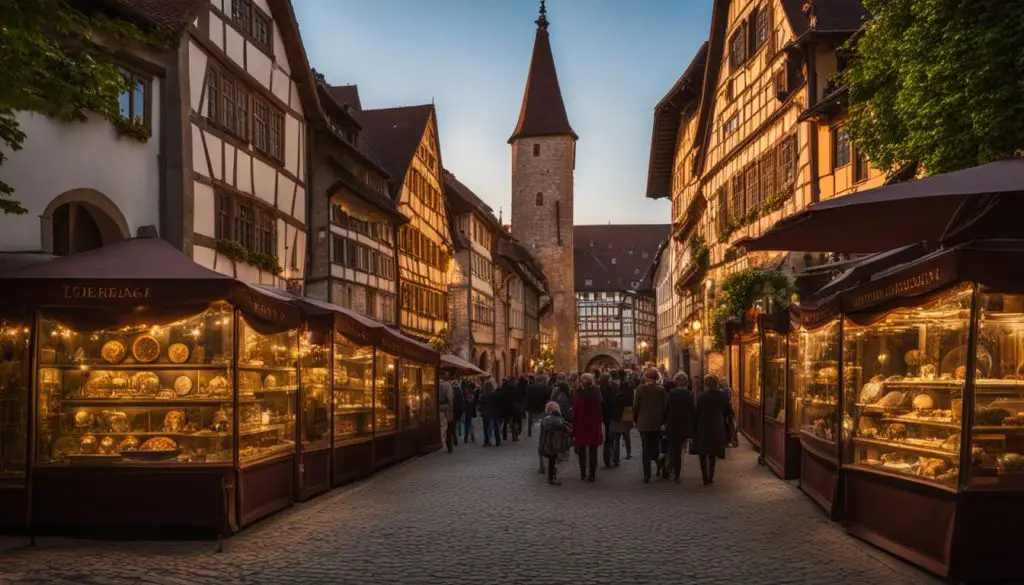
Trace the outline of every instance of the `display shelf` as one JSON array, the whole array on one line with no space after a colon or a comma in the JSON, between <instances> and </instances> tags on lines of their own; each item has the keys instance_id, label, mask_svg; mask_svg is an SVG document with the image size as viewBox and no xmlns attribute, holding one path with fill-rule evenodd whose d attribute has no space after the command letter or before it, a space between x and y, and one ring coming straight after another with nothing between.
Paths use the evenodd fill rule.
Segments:
<instances>
[{"instance_id":1,"label":"display shelf","mask_svg":"<svg viewBox=\"0 0 1024 585\"><path fill-rule=\"evenodd\" d=\"M354 414L371 413L375 412L375 409L371 407L358 407L354 408L344 408L335 410L335 416Z\"/></svg>"},{"instance_id":2,"label":"display shelf","mask_svg":"<svg viewBox=\"0 0 1024 585\"><path fill-rule=\"evenodd\" d=\"M858 463L845 465L844 468L873 474L932 488L937 488L952 493L956 493L956 476L941 480L910 474L894 469L887 468L883 465L871 465Z\"/></svg>"},{"instance_id":3,"label":"display shelf","mask_svg":"<svg viewBox=\"0 0 1024 585\"><path fill-rule=\"evenodd\" d=\"M232 404L233 399L229 397L221 399L208 398L200 399L185 399L175 398L159 399L155 398L139 399L99 398L75 398L61 399L60 403L65 406L101 407L115 405L130 407L152 407L192 405L199 406L209 406L228 405ZM253 403L260 401L253 399L239 399L240 404Z\"/></svg>"},{"instance_id":4,"label":"display shelf","mask_svg":"<svg viewBox=\"0 0 1024 585\"><path fill-rule=\"evenodd\" d=\"M883 448L911 453L915 453L956 460L959 456L958 451L950 451L907 443L862 437L854 437L853 439L856 444L870 445Z\"/></svg>"},{"instance_id":5,"label":"display shelf","mask_svg":"<svg viewBox=\"0 0 1024 585\"><path fill-rule=\"evenodd\" d=\"M882 422L888 422L920 425L955 430L961 430L961 423L952 422L952 419L939 420L931 419L926 419L904 416L883 416L881 419Z\"/></svg>"},{"instance_id":6,"label":"display shelf","mask_svg":"<svg viewBox=\"0 0 1024 585\"><path fill-rule=\"evenodd\" d=\"M43 369L53 369L65 371L88 371L92 370L129 371L196 371L229 370L231 365L226 363L218 364L155 364L151 363L145 364L111 364L107 363L69 364L52 364L40 363L39 367Z\"/></svg>"},{"instance_id":7,"label":"display shelf","mask_svg":"<svg viewBox=\"0 0 1024 585\"><path fill-rule=\"evenodd\" d=\"M282 459L295 454L295 443L278 445L271 448L267 448L267 451L248 458L241 458L240 464L244 468L271 462L275 460Z\"/></svg>"}]
</instances>

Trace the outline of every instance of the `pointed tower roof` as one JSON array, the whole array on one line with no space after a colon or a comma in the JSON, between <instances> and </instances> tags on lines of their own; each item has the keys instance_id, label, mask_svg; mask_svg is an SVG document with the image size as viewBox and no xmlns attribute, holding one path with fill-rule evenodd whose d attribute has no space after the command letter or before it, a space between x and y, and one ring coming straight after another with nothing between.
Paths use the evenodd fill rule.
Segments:
<instances>
[{"instance_id":1,"label":"pointed tower roof","mask_svg":"<svg viewBox=\"0 0 1024 585\"><path fill-rule=\"evenodd\" d=\"M540 10L534 46L518 123L508 143L523 137L569 135L574 139L579 139L569 123L558 81L548 31L545 2L541 0Z\"/></svg>"}]
</instances>

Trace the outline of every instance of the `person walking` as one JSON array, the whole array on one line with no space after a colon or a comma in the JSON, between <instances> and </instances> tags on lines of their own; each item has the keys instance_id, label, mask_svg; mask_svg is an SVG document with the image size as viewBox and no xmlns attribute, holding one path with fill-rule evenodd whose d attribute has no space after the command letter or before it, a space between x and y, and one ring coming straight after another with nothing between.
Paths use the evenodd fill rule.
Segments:
<instances>
[{"instance_id":1,"label":"person walking","mask_svg":"<svg viewBox=\"0 0 1024 585\"><path fill-rule=\"evenodd\" d=\"M614 394L611 385L611 376L606 372L600 374L598 380L598 385L602 400L602 421L604 433L603 441L602 458L606 468L610 468L612 464L613 433L611 429L612 418L612 414L614 410Z\"/></svg>"},{"instance_id":2,"label":"person walking","mask_svg":"<svg viewBox=\"0 0 1024 585\"><path fill-rule=\"evenodd\" d=\"M611 385L614 398L614 409L611 420L613 436L612 455L613 464L617 466L620 460L620 444L625 443L626 459L631 459L631 433L633 426L633 404L634 392L627 380L623 370L617 370L612 373Z\"/></svg>"},{"instance_id":3,"label":"person walking","mask_svg":"<svg viewBox=\"0 0 1024 585\"><path fill-rule=\"evenodd\" d=\"M454 426L453 431L453 444L457 447L461 432L465 408L464 395L461 389L458 379L451 380L452 396L452 417Z\"/></svg>"},{"instance_id":4,"label":"person walking","mask_svg":"<svg viewBox=\"0 0 1024 585\"><path fill-rule=\"evenodd\" d=\"M581 480L595 481L597 465L597 448L603 443L601 430L602 420L602 400L593 375L587 372L580 377L581 386L574 394L572 408L574 416L572 427L572 434L580 468Z\"/></svg>"},{"instance_id":5,"label":"person walking","mask_svg":"<svg viewBox=\"0 0 1024 585\"><path fill-rule=\"evenodd\" d=\"M644 383L637 387L634 398L633 407L634 418L642 440L642 458L644 482L649 484L651 477L651 463L657 461L661 438L661 433L665 420L666 391L658 382L658 373L656 369L650 368L644 373Z\"/></svg>"},{"instance_id":6,"label":"person walking","mask_svg":"<svg viewBox=\"0 0 1024 585\"><path fill-rule=\"evenodd\" d=\"M733 413L732 405L725 394L719 387L719 380L710 374L704 378L704 388L697 400L696 411L696 446L700 461L703 485L713 484L716 462L718 458L724 459L728 441L726 421Z\"/></svg>"},{"instance_id":7,"label":"person walking","mask_svg":"<svg viewBox=\"0 0 1024 585\"><path fill-rule=\"evenodd\" d=\"M551 394L550 401L558 403L561 415L566 422L571 424L573 421L573 414L571 408L571 388L566 381L566 375L563 373L559 373L556 378Z\"/></svg>"},{"instance_id":8,"label":"person walking","mask_svg":"<svg viewBox=\"0 0 1024 585\"><path fill-rule=\"evenodd\" d=\"M500 430L498 427L497 415L498 399L493 381L489 377L483 384L479 400L480 413L483 420L484 432L484 447L490 447L492 444L491 440L493 436L495 446L501 446L501 441Z\"/></svg>"},{"instance_id":9,"label":"person walking","mask_svg":"<svg viewBox=\"0 0 1024 585\"><path fill-rule=\"evenodd\" d=\"M527 387L527 395L526 404L528 420L527 423L527 433L528 437L532 437L533 427L535 423L543 418L546 404L550 394L550 390L547 385L547 380L545 376L541 375L537 375Z\"/></svg>"},{"instance_id":10,"label":"person walking","mask_svg":"<svg viewBox=\"0 0 1024 585\"><path fill-rule=\"evenodd\" d=\"M693 393L690 389L689 378L684 372L678 372L666 386L673 386L668 391L667 396L665 422L668 445L667 463L675 482L679 483L682 469L683 451L689 441L693 438L696 422L696 403Z\"/></svg>"},{"instance_id":11,"label":"person walking","mask_svg":"<svg viewBox=\"0 0 1024 585\"><path fill-rule=\"evenodd\" d=\"M526 397L528 385L526 378L521 376L515 382L515 389L513 397L512 442L518 442L522 431L522 422L526 412Z\"/></svg>"},{"instance_id":12,"label":"person walking","mask_svg":"<svg viewBox=\"0 0 1024 585\"><path fill-rule=\"evenodd\" d=\"M450 455L453 451L455 427L456 420L453 415L453 390L451 384L448 380L442 380L438 388L438 407L442 432L442 438L447 450Z\"/></svg>"},{"instance_id":13,"label":"person walking","mask_svg":"<svg viewBox=\"0 0 1024 585\"><path fill-rule=\"evenodd\" d=\"M474 420L477 416L477 400L471 388L467 386L463 393L463 417L462 421L463 431L463 442L467 444L471 441L476 443Z\"/></svg>"},{"instance_id":14,"label":"person walking","mask_svg":"<svg viewBox=\"0 0 1024 585\"><path fill-rule=\"evenodd\" d=\"M558 459L567 453L570 447L569 434L569 426L561 415L558 403L552 401L547 404L545 409L546 417L541 421L540 430L540 435L538 443L538 453L541 459L541 474L545 471L544 465L546 462L547 478L548 483L552 485L562 485L557 479L556 472Z\"/></svg>"}]
</instances>

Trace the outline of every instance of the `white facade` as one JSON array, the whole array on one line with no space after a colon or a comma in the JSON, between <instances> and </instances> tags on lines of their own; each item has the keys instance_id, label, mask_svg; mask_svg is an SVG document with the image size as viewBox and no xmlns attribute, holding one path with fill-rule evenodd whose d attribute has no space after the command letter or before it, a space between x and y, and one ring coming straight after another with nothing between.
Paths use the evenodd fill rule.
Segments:
<instances>
[{"instance_id":1,"label":"white facade","mask_svg":"<svg viewBox=\"0 0 1024 585\"><path fill-rule=\"evenodd\" d=\"M188 47L193 183L192 211L194 222L192 257L200 264L250 282L283 285L288 281L302 281L306 254L306 124L297 84L293 81L281 31L265 0L211 0L210 10L199 17L191 28ZM275 256L282 270L279 277L217 251L217 241L233 240L251 251ZM231 17L238 13L240 4L251 8L250 18L263 19L263 23ZM269 19L269 35L254 32ZM257 41L267 39L266 47ZM243 116L248 121L239 125Z\"/></svg>"}]
</instances>

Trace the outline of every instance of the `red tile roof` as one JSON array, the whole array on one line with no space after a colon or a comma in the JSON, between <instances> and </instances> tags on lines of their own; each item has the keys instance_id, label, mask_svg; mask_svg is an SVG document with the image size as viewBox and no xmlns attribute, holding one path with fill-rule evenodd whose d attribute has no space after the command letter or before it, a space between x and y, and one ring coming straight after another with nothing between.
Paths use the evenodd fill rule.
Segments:
<instances>
[{"instance_id":1,"label":"red tile roof","mask_svg":"<svg viewBox=\"0 0 1024 585\"><path fill-rule=\"evenodd\" d=\"M200 8L207 4L207 0L114 0L113 4L117 7L123 9L129 14L140 18L153 25L177 31L184 29L188 24L198 13Z\"/></svg>"},{"instance_id":2,"label":"red tile roof","mask_svg":"<svg viewBox=\"0 0 1024 585\"><path fill-rule=\"evenodd\" d=\"M655 258L662 243L670 236L671 224L647 224L643 225L586 225L574 227L574 259L575 287L577 292L594 291L609 291L646 290L650 289L649 269ZM591 286L585 286L589 279Z\"/></svg>"},{"instance_id":3,"label":"red tile roof","mask_svg":"<svg viewBox=\"0 0 1024 585\"><path fill-rule=\"evenodd\" d=\"M579 138L571 127L568 119L558 81L547 28L548 22L542 6L541 16L537 22L538 26L520 114L517 125L508 143L523 137L569 135L575 139Z\"/></svg>"},{"instance_id":4,"label":"red tile roof","mask_svg":"<svg viewBox=\"0 0 1024 585\"><path fill-rule=\"evenodd\" d=\"M370 110L362 110L355 112L355 116L363 129L360 136L391 177L392 195L396 197L404 180L407 171L420 143L435 108L432 104Z\"/></svg>"},{"instance_id":5,"label":"red tile roof","mask_svg":"<svg viewBox=\"0 0 1024 585\"><path fill-rule=\"evenodd\" d=\"M338 104L351 106L354 110L361 110L362 108L357 85L353 84L352 85L332 86L328 87L328 93Z\"/></svg>"}]
</instances>

